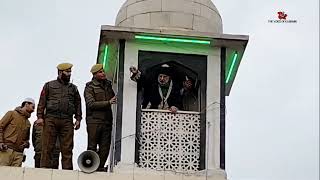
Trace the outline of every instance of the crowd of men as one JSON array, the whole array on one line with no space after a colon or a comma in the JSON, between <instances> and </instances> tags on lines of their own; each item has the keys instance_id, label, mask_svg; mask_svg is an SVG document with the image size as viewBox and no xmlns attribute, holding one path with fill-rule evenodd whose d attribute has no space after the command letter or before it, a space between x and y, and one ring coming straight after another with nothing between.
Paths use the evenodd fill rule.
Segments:
<instances>
[{"instance_id":1,"label":"crowd of men","mask_svg":"<svg viewBox=\"0 0 320 180\"><path fill-rule=\"evenodd\" d=\"M62 63L57 66L58 75L57 79L45 83L41 91L36 113L37 119L33 124L32 133L32 143L35 151L34 160L36 168L50 168L57 169L59 166L59 156L61 152L61 163L62 169L73 170L73 165L72 161L74 141L74 130L79 130L82 118L81 99L77 86L70 82L70 79L73 65L69 63ZM85 85L84 96L86 107L86 119L88 139L87 150L92 150L98 153L100 160L98 171L105 171L105 164L108 157L111 141L113 118L111 106L117 103L117 98L112 88L112 83L106 77L102 64L96 64L91 67L92 80ZM186 79L181 86L172 80L172 73L171 68L164 63L158 73L157 80L149 84L146 80L145 76L136 67L130 67L131 79L135 81L139 84L143 84L144 90L143 97L142 108L165 109L175 113L179 110L191 110L196 111L198 104L193 82L186 75ZM30 132L31 126L29 118L35 109L35 101L31 98L26 98L21 105L13 110L7 112L0 121L0 166L21 166L24 159L24 150L30 146Z\"/></svg>"}]
</instances>

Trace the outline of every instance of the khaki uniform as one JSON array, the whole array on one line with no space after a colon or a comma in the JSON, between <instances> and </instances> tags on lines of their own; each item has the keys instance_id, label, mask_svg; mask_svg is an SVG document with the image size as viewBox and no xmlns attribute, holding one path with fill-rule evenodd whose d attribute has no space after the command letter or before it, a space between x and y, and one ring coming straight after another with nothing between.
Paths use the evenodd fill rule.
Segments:
<instances>
[{"instance_id":1,"label":"khaki uniform","mask_svg":"<svg viewBox=\"0 0 320 180\"><path fill-rule=\"evenodd\" d=\"M84 95L86 103L86 118L88 138L88 145L87 149L92 150L97 152L100 158L100 164L99 169L102 170L107 159L108 158L111 141L112 123L113 119L112 114L111 105L109 102L110 99L115 96L115 94L112 88L111 82L107 80L103 81L99 81L95 79L87 83L85 88ZM99 146L99 149L96 147Z\"/></svg>"},{"instance_id":2,"label":"khaki uniform","mask_svg":"<svg viewBox=\"0 0 320 180\"><path fill-rule=\"evenodd\" d=\"M60 141L61 152L62 156L62 169L73 169L72 160L73 141L74 131L73 120L73 116L75 116L75 119L80 121L82 118L81 103L81 99L77 87L71 83L64 83L59 79L48 82L44 86L40 98L37 110L38 119L40 118L44 119L44 127L42 137L42 143L41 160L40 167L49 168L53 168L52 161L52 155L58 137Z\"/></svg>"},{"instance_id":3,"label":"khaki uniform","mask_svg":"<svg viewBox=\"0 0 320 180\"><path fill-rule=\"evenodd\" d=\"M40 168L40 164L42 147L42 135L43 127L41 126L33 126L32 135L32 142L34 149L35 153L34 158L35 164L35 168ZM58 169L59 165L60 146L60 142L58 137L57 140L52 156L52 163L53 169Z\"/></svg>"},{"instance_id":4,"label":"khaki uniform","mask_svg":"<svg viewBox=\"0 0 320 180\"><path fill-rule=\"evenodd\" d=\"M3 143L9 147L6 151L0 151L0 166L4 165L7 166L21 166L23 158L23 152L25 148L29 148L29 144L30 128L31 125L28 119L30 117L30 113L23 111L21 107L17 107L14 111L7 112L0 122L0 143Z\"/></svg>"}]
</instances>

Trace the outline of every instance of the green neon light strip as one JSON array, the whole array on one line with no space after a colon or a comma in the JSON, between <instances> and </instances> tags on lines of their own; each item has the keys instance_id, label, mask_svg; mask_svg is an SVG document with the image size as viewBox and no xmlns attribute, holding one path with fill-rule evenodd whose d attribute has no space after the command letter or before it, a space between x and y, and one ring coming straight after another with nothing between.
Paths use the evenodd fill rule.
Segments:
<instances>
[{"instance_id":1,"label":"green neon light strip","mask_svg":"<svg viewBox=\"0 0 320 180\"><path fill-rule=\"evenodd\" d=\"M105 67L107 62L108 52L108 45L105 46L105 47L103 59L103 66L104 70L106 70Z\"/></svg>"},{"instance_id":2,"label":"green neon light strip","mask_svg":"<svg viewBox=\"0 0 320 180\"><path fill-rule=\"evenodd\" d=\"M137 35L136 34L135 39L153 40L159 41L172 42L176 42L189 43L206 44L210 45L210 41L202 40L189 39L173 38L163 37L147 36Z\"/></svg>"},{"instance_id":3,"label":"green neon light strip","mask_svg":"<svg viewBox=\"0 0 320 180\"><path fill-rule=\"evenodd\" d=\"M238 55L238 53L236 52L233 58L231 66L228 72L227 79L226 78L226 83L228 83L231 77L231 75L233 72L234 68Z\"/></svg>"}]
</instances>

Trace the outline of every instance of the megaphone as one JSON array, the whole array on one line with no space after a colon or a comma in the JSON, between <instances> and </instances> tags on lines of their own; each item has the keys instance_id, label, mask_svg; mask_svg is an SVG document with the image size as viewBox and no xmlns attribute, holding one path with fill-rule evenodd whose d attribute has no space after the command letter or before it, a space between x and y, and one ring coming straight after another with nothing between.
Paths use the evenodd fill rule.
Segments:
<instances>
[{"instance_id":1,"label":"megaphone","mask_svg":"<svg viewBox=\"0 0 320 180\"><path fill-rule=\"evenodd\" d=\"M87 151L82 152L78 158L77 162L80 169L82 171L86 173L91 173L97 170L99 166L100 162L100 159L97 153L91 150L87 150Z\"/></svg>"}]
</instances>

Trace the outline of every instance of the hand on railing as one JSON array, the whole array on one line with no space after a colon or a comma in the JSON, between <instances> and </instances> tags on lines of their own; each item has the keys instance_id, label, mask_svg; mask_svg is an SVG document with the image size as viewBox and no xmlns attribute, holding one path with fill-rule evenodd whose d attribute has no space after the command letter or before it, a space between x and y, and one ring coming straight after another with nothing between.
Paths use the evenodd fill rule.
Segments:
<instances>
[{"instance_id":1,"label":"hand on railing","mask_svg":"<svg viewBox=\"0 0 320 180\"><path fill-rule=\"evenodd\" d=\"M177 107L173 106L172 105L169 109L170 112L171 110L171 113L175 113L173 114L177 113L178 109Z\"/></svg>"}]
</instances>

